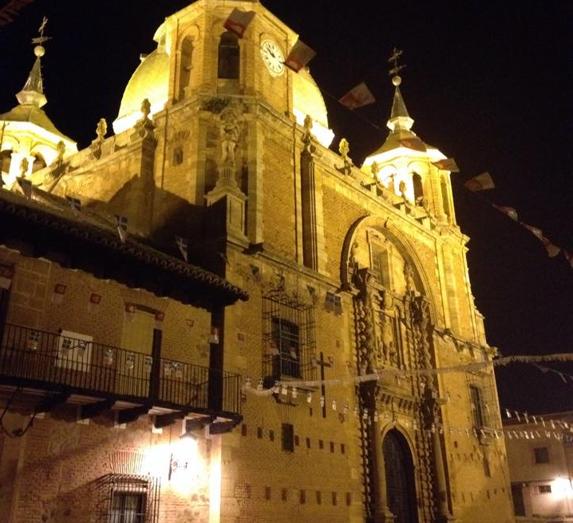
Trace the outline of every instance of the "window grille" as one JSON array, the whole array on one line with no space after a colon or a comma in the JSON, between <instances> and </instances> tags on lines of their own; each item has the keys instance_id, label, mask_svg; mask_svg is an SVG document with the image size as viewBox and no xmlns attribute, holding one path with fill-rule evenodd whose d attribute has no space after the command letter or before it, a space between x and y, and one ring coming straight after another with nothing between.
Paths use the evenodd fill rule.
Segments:
<instances>
[{"instance_id":1,"label":"window grille","mask_svg":"<svg viewBox=\"0 0 573 523\"><path fill-rule=\"evenodd\" d=\"M474 430L480 440L486 437L491 437L494 431L502 428L498 424L499 417L496 412L498 408L494 382L492 374L493 371L468 372L466 375L468 386L468 393L471 412L471 420Z\"/></svg>"},{"instance_id":2,"label":"window grille","mask_svg":"<svg viewBox=\"0 0 573 523\"><path fill-rule=\"evenodd\" d=\"M159 523L160 482L158 478L147 476L120 474L108 474L96 480L97 498L97 523Z\"/></svg>"},{"instance_id":3,"label":"window grille","mask_svg":"<svg viewBox=\"0 0 573 523\"><path fill-rule=\"evenodd\" d=\"M303 304L288 296L283 291L275 291L266 295L263 299L263 371L265 378L265 387L271 387L275 381L287 378L310 380L315 379L316 369L313 363L313 358L315 351L313 310L311 306Z\"/></svg>"}]
</instances>

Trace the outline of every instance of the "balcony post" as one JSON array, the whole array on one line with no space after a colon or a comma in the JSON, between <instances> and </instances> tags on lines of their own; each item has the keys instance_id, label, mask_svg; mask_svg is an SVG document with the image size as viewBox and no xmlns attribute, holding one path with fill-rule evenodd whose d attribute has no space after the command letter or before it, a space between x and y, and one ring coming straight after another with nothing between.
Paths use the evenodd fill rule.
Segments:
<instances>
[{"instance_id":1,"label":"balcony post","mask_svg":"<svg viewBox=\"0 0 573 523\"><path fill-rule=\"evenodd\" d=\"M159 398L159 393L161 370L161 357L162 331L159 329L154 329L153 334L152 357L152 362L149 385L149 398L153 405Z\"/></svg>"},{"instance_id":2,"label":"balcony post","mask_svg":"<svg viewBox=\"0 0 573 523\"><path fill-rule=\"evenodd\" d=\"M209 369L208 392L208 406L211 411L219 411L223 410L223 391L224 381L223 377L224 361L224 306L216 306L213 310L211 316L211 329L210 346Z\"/></svg>"}]
</instances>

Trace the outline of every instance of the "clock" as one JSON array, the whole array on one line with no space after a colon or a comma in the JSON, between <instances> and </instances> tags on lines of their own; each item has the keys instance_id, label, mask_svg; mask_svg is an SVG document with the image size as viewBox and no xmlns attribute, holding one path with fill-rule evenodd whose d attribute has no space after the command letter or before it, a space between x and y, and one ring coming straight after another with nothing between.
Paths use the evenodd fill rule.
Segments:
<instances>
[{"instance_id":1,"label":"clock","mask_svg":"<svg viewBox=\"0 0 573 523\"><path fill-rule=\"evenodd\" d=\"M282 75L285 69L284 60L284 56L278 44L271 40L263 40L260 46L260 50L263 61L270 74L276 77Z\"/></svg>"}]
</instances>

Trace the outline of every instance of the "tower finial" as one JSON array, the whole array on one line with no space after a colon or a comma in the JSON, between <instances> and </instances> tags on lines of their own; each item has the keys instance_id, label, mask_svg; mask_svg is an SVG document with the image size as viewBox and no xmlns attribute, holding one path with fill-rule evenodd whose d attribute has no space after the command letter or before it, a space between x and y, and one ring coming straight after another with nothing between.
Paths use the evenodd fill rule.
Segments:
<instances>
[{"instance_id":1,"label":"tower finial","mask_svg":"<svg viewBox=\"0 0 573 523\"><path fill-rule=\"evenodd\" d=\"M48 102L43 91L43 80L41 70L41 59L45 54L46 50L43 44L51 38L45 35L45 31L48 20L45 16L38 30L39 36L32 39L32 44L35 44L34 51L36 59L30 73L22 90L16 96L20 105L35 105L40 108Z\"/></svg>"},{"instance_id":2,"label":"tower finial","mask_svg":"<svg viewBox=\"0 0 573 523\"><path fill-rule=\"evenodd\" d=\"M395 90L390 118L387 123L387 127L392 131L406 130L410 130L414 122L412 118L410 117L400 91L399 87L402 82L402 78L397 74L407 66L399 63L399 60L404 51L394 48L388 61L391 65L389 72Z\"/></svg>"}]
</instances>

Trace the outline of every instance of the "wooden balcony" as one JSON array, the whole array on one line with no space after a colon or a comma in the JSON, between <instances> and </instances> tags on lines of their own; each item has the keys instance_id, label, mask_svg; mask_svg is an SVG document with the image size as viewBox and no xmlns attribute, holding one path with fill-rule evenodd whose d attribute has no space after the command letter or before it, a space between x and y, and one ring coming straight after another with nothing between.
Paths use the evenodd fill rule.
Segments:
<instances>
[{"instance_id":1,"label":"wooden balcony","mask_svg":"<svg viewBox=\"0 0 573 523\"><path fill-rule=\"evenodd\" d=\"M167 425L170 420L195 415L201 415L220 420L240 422L240 376L206 367L164 358L156 360L150 355L68 336L65 332L54 333L12 324L4 324L2 331L2 341L0 347L0 387L11 394L20 391L42 399L32 410L50 410L51 406L72 401L80 407L80 417L87 418L115 409L120 422L132 421L143 414L150 413L162 419L158 426Z\"/></svg>"}]
</instances>

